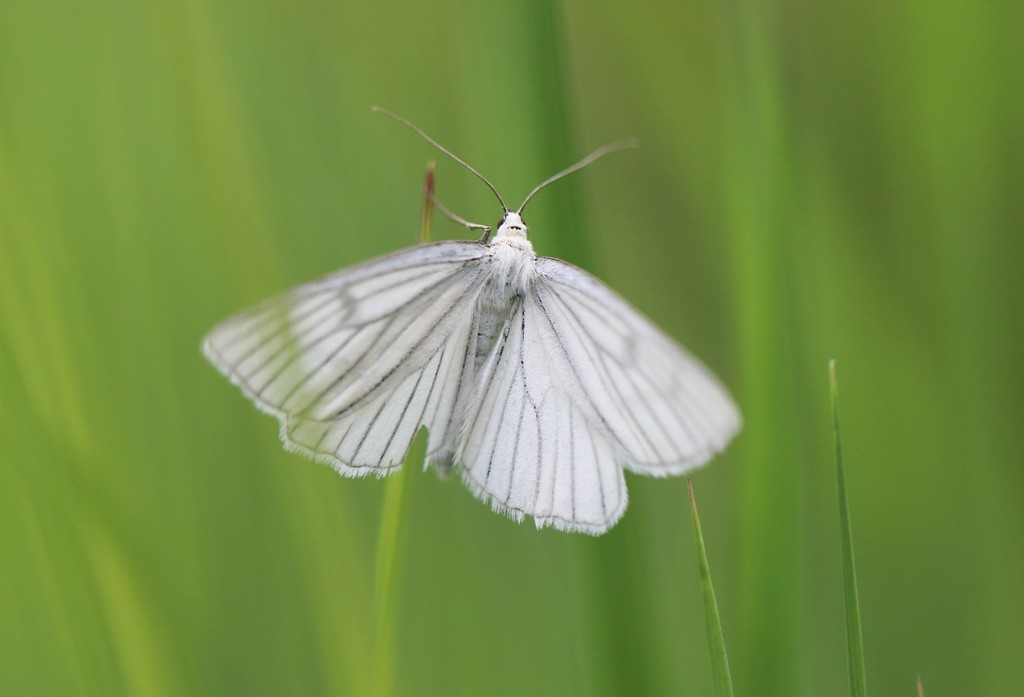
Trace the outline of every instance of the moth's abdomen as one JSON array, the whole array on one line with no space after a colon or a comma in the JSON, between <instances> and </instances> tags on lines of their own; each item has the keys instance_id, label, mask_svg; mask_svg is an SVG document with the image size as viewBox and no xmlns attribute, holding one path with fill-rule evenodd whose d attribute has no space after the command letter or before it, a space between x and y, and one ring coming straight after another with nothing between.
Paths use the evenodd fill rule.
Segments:
<instances>
[{"instance_id":1,"label":"moth's abdomen","mask_svg":"<svg viewBox=\"0 0 1024 697\"><path fill-rule=\"evenodd\" d=\"M478 322L475 337L474 375L480 376L482 368L497 342L506 322L511 310L513 297L506 303L499 305L493 304L482 298L478 305Z\"/></svg>"}]
</instances>

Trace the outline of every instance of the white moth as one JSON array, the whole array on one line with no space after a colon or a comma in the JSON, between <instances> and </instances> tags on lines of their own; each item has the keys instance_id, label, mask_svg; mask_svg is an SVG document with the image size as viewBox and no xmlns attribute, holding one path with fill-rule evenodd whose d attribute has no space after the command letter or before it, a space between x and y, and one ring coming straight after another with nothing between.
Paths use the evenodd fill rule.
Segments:
<instances>
[{"instance_id":1,"label":"white moth","mask_svg":"<svg viewBox=\"0 0 1024 697\"><path fill-rule=\"evenodd\" d=\"M209 332L202 347L206 357L262 410L279 418L284 447L325 462L345 476L384 475L400 467L420 427L428 428L428 463L444 474L455 468L471 491L494 508L520 522L526 514L539 526L600 535L617 522L628 504L624 470L652 476L678 475L699 466L724 447L740 427L740 416L728 393L709 371L599 280L564 261L535 255L521 214L526 204L543 186L626 144L607 146L536 187L517 210L509 210L488 180L407 121L389 113L481 178L500 200L504 213L492 240L487 226L470 224L440 208L447 216L484 232L482 240L424 244L344 269L228 319Z\"/></svg>"}]
</instances>

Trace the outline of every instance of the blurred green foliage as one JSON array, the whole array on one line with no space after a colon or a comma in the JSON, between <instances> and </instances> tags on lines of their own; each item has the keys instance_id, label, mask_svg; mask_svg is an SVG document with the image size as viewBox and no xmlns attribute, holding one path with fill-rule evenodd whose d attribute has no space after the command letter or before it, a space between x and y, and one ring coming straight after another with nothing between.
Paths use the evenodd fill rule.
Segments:
<instances>
[{"instance_id":1,"label":"blurred green foliage","mask_svg":"<svg viewBox=\"0 0 1024 697\"><path fill-rule=\"evenodd\" d=\"M637 135L643 149L616 155L544 192L528 210L535 247L593 270L703 358L735 390L747 428L730 451L695 476L737 695L840 694L846 681L842 590L826 372L830 356L843 365L844 430L869 682L874 695L910 694L920 673L932 694L1011 694L1024 680L1020 636L1024 618L1024 378L1021 370L1024 220L1024 3L1006 1L589 3L501 2L375 3L173 0L0 3L0 695L368 695L374 678L376 544L385 487L379 480L347 480L278 446L277 428L200 358L199 339L218 319L301 281L415 242L427 145L368 108L379 103L407 116L484 172L510 200L604 141ZM684 480L629 479L631 506L617 528L599 539L535 530L494 515L459 484L408 471L394 591L395 695L710 694L712 681ZM450 162L438 161L438 195L467 218L491 223L500 213L486 189ZM435 237L465 234L438 219Z\"/></svg>"}]
</instances>

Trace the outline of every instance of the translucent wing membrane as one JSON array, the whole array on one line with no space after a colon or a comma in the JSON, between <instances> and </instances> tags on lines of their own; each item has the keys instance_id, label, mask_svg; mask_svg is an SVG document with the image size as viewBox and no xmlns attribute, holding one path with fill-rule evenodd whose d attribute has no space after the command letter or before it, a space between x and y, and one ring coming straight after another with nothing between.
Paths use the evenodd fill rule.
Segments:
<instances>
[{"instance_id":1,"label":"translucent wing membrane","mask_svg":"<svg viewBox=\"0 0 1024 697\"><path fill-rule=\"evenodd\" d=\"M482 373L475 407L468 414L457 459L462 463L465 482L480 497L491 502L494 508L520 520L524 514L534 517L537 526L552 525L560 529L599 534L620 518L626 506L626 489L621 467L617 463L610 443L600 430L593 428L577 405L564 380L568 367L565 354L550 350L553 338L550 323L533 294L516 302L495 349Z\"/></svg>"},{"instance_id":2,"label":"translucent wing membrane","mask_svg":"<svg viewBox=\"0 0 1024 697\"><path fill-rule=\"evenodd\" d=\"M203 349L208 358L262 409L281 420L281 435L288 447L330 463L343 474L358 475L400 464L420 426L428 426L431 450L438 449L455 437L458 420L454 412L458 391L472 365L467 353L478 294L485 278L477 262L486 252L485 246L471 242L447 242L418 247L363 264L298 288L284 296L227 320L208 334Z\"/></svg>"},{"instance_id":3,"label":"translucent wing membrane","mask_svg":"<svg viewBox=\"0 0 1024 697\"><path fill-rule=\"evenodd\" d=\"M659 476L681 473L700 465L723 448L740 427L740 416L728 393L708 371L604 284L576 267L551 258L537 259L536 300L540 311L550 324L550 332L544 333L546 352L558 355L567 372L566 389L591 426L605 434L625 467L644 474Z\"/></svg>"},{"instance_id":4,"label":"translucent wing membrane","mask_svg":"<svg viewBox=\"0 0 1024 697\"><path fill-rule=\"evenodd\" d=\"M468 486L496 509L518 519L530 515L538 525L599 534L619 520L628 502L622 466L648 475L663 476L692 469L723 448L739 427L739 415L728 395L707 370L595 278L563 262L544 258L537 260L537 275L528 293L516 301L479 381L479 390L468 413L457 457Z\"/></svg>"}]
</instances>

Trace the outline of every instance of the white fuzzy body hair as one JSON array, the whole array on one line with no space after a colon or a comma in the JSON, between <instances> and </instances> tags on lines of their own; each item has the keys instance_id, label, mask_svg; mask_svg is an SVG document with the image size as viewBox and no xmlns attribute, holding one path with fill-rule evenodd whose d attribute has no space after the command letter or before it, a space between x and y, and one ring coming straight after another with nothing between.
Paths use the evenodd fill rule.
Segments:
<instances>
[{"instance_id":1,"label":"white fuzzy body hair","mask_svg":"<svg viewBox=\"0 0 1024 697\"><path fill-rule=\"evenodd\" d=\"M527 292L536 274L536 255L532 245L528 238L528 230L518 213L510 212L505 215L489 247L493 262L493 270L495 282L492 286L492 294L496 296L494 304L507 307L512 298L523 295Z\"/></svg>"},{"instance_id":2,"label":"white fuzzy body hair","mask_svg":"<svg viewBox=\"0 0 1024 697\"><path fill-rule=\"evenodd\" d=\"M527 295L537 275L536 264L537 257L527 236L527 230L520 217L515 213L508 213L488 247L490 259L489 269L492 279L478 300L478 320L476 340L475 375L479 375L487 358L491 353L516 299Z\"/></svg>"}]
</instances>

